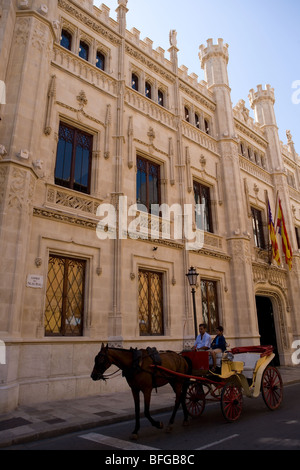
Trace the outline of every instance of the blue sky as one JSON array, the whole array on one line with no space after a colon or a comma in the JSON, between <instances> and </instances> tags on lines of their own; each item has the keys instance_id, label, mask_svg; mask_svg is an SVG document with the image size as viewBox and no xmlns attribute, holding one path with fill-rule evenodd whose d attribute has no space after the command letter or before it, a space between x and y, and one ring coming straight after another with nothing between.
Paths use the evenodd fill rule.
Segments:
<instances>
[{"instance_id":1,"label":"blue sky","mask_svg":"<svg viewBox=\"0 0 300 470\"><path fill-rule=\"evenodd\" d=\"M198 56L199 44L206 44L207 38L213 38L215 43L220 37L228 44L230 57L228 68L233 106L241 99L245 99L246 105L249 109L248 91L260 84L270 84L275 90L275 111L281 140L286 143L286 129L290 130L295 144L296 151L300 155L300 0L294 0L158 0L128 0L127 29L136 28L141 32L140 38L149 37L153 42L153 48L161 47L166 50L165 55L169 59L169 31L176 28L179 53L179 64L188 67L190 73L196 73L200 80L205 78ZM110 16L115 19L118 0L94 0L94 4L99 6L103 3L111 9Z\"/></svg>"}]
</instances>

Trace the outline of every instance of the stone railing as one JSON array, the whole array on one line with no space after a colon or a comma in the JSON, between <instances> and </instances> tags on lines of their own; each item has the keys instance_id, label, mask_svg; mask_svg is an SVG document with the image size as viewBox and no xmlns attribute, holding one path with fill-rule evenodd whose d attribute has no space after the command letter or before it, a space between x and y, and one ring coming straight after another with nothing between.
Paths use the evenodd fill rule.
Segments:
<instances>
[{"instance_id":1,"label":"stone railing","mask_svg":"<svg viewBox=\"0 0 300 470\"><path fill-rule=\"evenodd\" d=\"M240 168L248 173L261 180L271 185L273 184L272 182L272 178L269 172L260 167L256 164L252 162L244 157L240 156Z\"/></svg>"},{"instance_id":2,"label":"stone railing","mask_svg":"<svg viewBox=\"0 0 300 470\"><path fill-rule=\"evenodd\" d=\"M182 129L184 137L185 137L191 140L216 154L219 154L218 145L216 140L211 136L190 124L185 122L183 122Z\"/></svg>"},{"instance_id":3,"label":"stone railing","mask_svg":"<svg viewBox=\"0 0 300 470\"><path fill-rule=\"evenodd\" d=\"M176 125L175 120L175 116L165 108L156 103L148 98L144 97L143 95L136 91L127 88L125 94L125 98L126 104L143 113L155 120L174 129Z\"/></svg>"},{"instance_id":4,"label":"stone railing","mask_svg":"<svg viewBox=\"0 0 300 470\"><path fill-rule=\"evenodd\" d=\"M105 72L99 69L94 65L84 60L73 53L67 50L61 46L56 44L53 49L53 56L52 63L66 70L70 73L105 91L114 95L116 94L116 81Z\"/></svg>"},{"instance_id":5,"label":"stone railing","mask_svg":"<svg viewBox=\"0 0 300 470\"><path fill-rule=\"evenodd\" d=\"M58 186L48 184L46 192L46 200L44 206L48 208L55 209L64 210L66 212L73 214L79 214L83 216L89 216L96 217L97 209L101 201L90 196L68 189Z\"/></svg>"}]
</instances>

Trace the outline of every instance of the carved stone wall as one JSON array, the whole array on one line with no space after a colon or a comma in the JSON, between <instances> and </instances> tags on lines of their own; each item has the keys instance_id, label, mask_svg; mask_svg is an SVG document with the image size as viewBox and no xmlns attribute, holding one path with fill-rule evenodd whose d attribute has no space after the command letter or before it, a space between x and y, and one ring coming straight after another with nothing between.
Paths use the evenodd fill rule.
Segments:
<instances>
[{"instance_id":1,"label":"carved stone wall","mask_svg":"<svg viewBox=\"0 0 300 470\"><path fill-rule=\"evenodd\" d=\"M4 61L0 63L0 79L7 76L7 106L1 108L0 137L0 339L8 339L8 363L0 372L0 403L8 407L64 398L66 390L76 397L103 392L101 386L90 382L90 362L102 341L118 347L144 347L154 344L157 348L179 351L194 344L194 324L192 299L185 275L190 266L196 266L200 280L210 280L216 284L219 320L225 329L225 336L231 346L257 344L259 340L255 295L270 296L274 307L283 362L288 363L292 337L300 334L299 310L299 259L294 232L295 226L300 227L300 166L289 135L288 147L270 144L265 129L251 118L243 99L232 109L227 73L228 47L221 39L215 46L210 39L206 47L201 47L200 60L207 73L208 83L178 64L179 43L175 31L170 32L169 58L162 48L153 49L151 38L141 39L137 28L128 31L125 25L128 0L116 0L117 20L112 20L108 6L94 8L92 0L31 0L24 2L4 0L2 21L10 18L6 24ZM209 189L212 233L205 231L201 250L194 243L188 251L184 235L174 240L175 213L169 220L159 216L150 219L148 212L140 213L140 231L147 235L142 239L98 239L96 230L98 226L97 207L108 202L119 212L119 196L127 196L128 207L136 203L137 156L160 167L160 203L194 206L194 182ZM45 337L44 322L49 255L82 259L86 264L84 326L82 337ZM55 184L55 172L60 122L89 135L93 143L91 151L91 181L89 194ZM268 235L266 195L274 209L277 190L285 194L284 206L295 252L293 272L288 273L283 257L281 267L269 266L268 251L255 246L252 223L252 206L262 212L264 233ZM159 272L163 277L164 336L139 336L139 269ZM204 313L199 281L196 291L197 322L203 321ZM72 34L71 51L60 45L63 28ZM79 56L80 40L86 41L91 49L88 61ZM27 285L27 275L37 275L42 283L35 289ZM106 56L105 70L97 68L96 57L97 50ZM279 152L279 146L285 159L276 154L277 168L273 166L271 148ZM140 86L138 90L132 88L132 73L138 75ZM152 85L152 98L145 94L145 82ZM120 380L116 386L108 384L111 391L127 385ZM202 235L194 219L191 224L195 234ZM163 94L163 106L158 92ZM155 238L150 237L151 227Z\"/></svg>"}]
</instances>

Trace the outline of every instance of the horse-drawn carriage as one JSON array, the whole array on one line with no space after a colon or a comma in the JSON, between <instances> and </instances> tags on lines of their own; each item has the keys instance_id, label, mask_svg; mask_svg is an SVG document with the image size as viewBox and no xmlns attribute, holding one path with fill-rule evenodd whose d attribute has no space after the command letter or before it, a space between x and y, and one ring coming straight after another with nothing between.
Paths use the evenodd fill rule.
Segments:
<instances>
[{"instance_id":1,"label":"horse-drawn carriage","mask_svg":"<svg viewBox=\"0 0 300 470\"><path fill-rule=\"evenodd\" d=\"M193 417L199 416L204 412L206 401L220 401L222 413L225 419L230 422L236 421L241 415L243 403L243 395L249 398L257 398L261 393L266 406L271 410L275 410L280 406L283 396L283 384L279 371L270 364L275 355L272 346L254 346L235 348L224 354L219 353L219 366L216 372L209 371L209 351L183 351L182 354L190 363L193 371L185 377L188 383L185 400L188 413Z\"/></svg>"},{"instance_id":2,"label":"horse-drawn carriage","mask_svg":"<svg viewBox=\"0 0 300 470\"><path fill-rule=\"evenodd\" d=\"M170 383L175 393L175 404L168 428L173 424L178 407L182 404L185 424L188 420L188 416L197 417L203 413L206 401L211 400L220 402L223 415L227 421L232 422L237 420L242 413L243 394L250 398L257 398L261 392L266 406L271 410L275 410L280 406L283 396L283 384L279 371L270 364L275 356L272 346L256 346L235 348L221 355L217 364L219 370L211 372L209 362L209 353L205 351L183 351L179 353L171 351L157 352L155 348L149 348L140 350L111 348L103 346L96 357L93 371L91 375L93 380L107 379L104 373L113 363L121 370L131 389L134 398L136 423L131 437L136 438L140 427L140 390L144 395L144 413L152 425L160 429L164 425L150 416L150 402L152 390Z\"/></svg>"}]
</instances>

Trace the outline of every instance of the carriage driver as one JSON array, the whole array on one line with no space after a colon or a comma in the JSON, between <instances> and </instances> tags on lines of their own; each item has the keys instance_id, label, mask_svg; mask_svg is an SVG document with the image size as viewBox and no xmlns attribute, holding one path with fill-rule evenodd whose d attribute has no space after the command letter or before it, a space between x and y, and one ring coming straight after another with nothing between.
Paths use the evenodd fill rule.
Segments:
<instances>
[{"instance_id":1,"label":"carriage driver","mask_svg":"<svg viewBox=\"0 0 300 470\"><path fill-rule=\"evenodd\" d=\"M200 334L198 335L194 344L193 349L200 350L209 350L211 347L211 336L206 332L207 328L207 324L203 323L199 325L199 330Z\"/></svg>"}]
</instances>

